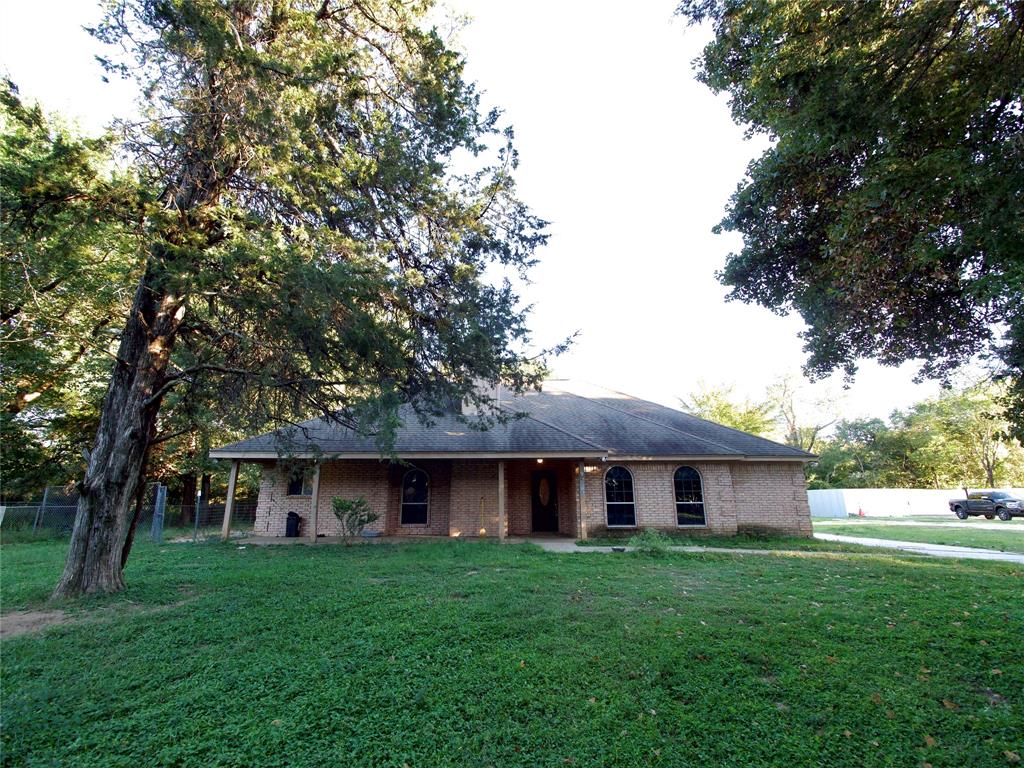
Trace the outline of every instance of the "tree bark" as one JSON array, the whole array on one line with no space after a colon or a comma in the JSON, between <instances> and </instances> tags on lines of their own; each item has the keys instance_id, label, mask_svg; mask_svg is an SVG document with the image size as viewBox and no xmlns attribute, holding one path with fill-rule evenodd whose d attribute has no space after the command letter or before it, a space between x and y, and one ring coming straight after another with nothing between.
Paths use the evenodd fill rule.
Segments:
<instances>
[{"instance_id":1,"label":"tree bark","mask_svg":"<svg viewBox=\"0 0 1024 768\"><path fill-rule=\"evenodd\" d=\"M184 311L184 297L159 288L151 271L147 270L136 291L103 405L99 426L84 479L80 485L80 497L66 565L52 597L61 598L86 593L108 593L123 589L122 554L137 488L140 481L149 437L153 430L160 403L160 390L165 382L169 357Z\"/></svg>"}]
</instances>

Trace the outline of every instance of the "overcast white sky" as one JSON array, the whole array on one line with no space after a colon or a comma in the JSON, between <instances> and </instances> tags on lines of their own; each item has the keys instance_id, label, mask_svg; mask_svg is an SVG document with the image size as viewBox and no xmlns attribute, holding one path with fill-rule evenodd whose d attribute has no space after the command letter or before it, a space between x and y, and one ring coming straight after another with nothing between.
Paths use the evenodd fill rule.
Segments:
<instances>
[{"instance_id":1,"label":"overcast white sky","mask_svg":"<svg viewBox=\"0 0 1024 768\"><path fill-rule=\"evenodd\" d=\"M551 240L523 295L535 307L532 324L538 344L550 344L578 329L582 332L574 348L553 363L556 375L584 379L669 405L696 388L698 380L735 385L738 394L757 398L778 375L798 372L804 358L798 334L803 325L798 317L779 318L765 309L725 301L726 290L713 277L740 238L710 233L750 159L766 146L762 140L745 141L742 129L731 121L725 97L716 97L694 78L691 63L710 36L707 29L689 28L673 17L674 1L612 2L493 1L449 0L448 6L473 18L458 38L468 60L468 73L484 92L485 106L500 106L515 129L521 163L518 178L522 198L551 223ZM103 83L93 56L101 49L81 28L99 18L98 6L89 0L1 1L0 9L0 65L19 86L23 96L77 118L83 127L97 132L114 117L130 113L134 91L126 82ZM914 365L889 370L866 361L844 400L843 416L882 415L937 391L936 384L913 385ZM808 397L829 385L808 386Z\"/></svg>"}]
</instances>

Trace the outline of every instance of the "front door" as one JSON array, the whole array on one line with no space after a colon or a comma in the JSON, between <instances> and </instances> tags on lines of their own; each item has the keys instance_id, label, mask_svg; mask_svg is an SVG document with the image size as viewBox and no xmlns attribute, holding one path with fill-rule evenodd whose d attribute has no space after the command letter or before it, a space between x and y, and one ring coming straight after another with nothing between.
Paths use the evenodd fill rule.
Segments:
<instances>
[{"instance_id":1,"label":"front door","mask_svg":"<svg viewBox=\"0 0 1024 768\"><path fill-rule=\"evenodd\" d=\"M532 532L557 532L559 528L558 523L557 480L557 472L549 470L533 471L531 484L532 514Z\"/></svg>"}]
</instances>

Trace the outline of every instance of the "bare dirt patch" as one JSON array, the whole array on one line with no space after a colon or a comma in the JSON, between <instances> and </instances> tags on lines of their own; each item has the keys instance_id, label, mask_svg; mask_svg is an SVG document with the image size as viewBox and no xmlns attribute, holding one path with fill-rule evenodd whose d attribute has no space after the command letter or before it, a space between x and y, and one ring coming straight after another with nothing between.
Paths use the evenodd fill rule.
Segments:
<instances>
[{"instance_id":1,"label":"bare dirt patch","mask_svg":"<svg viewBox=\"0 0 1024 768\"><path fill-rule=\"evenodd\" d=\"M16 611L0 616L0 640L42 630L50 626L69 624L77 619L61 610L51 611Z\"/></svg>"}]
</instances>

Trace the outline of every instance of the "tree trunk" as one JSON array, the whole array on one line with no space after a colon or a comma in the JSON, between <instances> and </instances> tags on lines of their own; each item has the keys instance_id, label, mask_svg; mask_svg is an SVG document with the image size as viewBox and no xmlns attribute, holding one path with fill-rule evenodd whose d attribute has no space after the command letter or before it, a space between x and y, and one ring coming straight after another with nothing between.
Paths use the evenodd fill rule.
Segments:
<instances>
[{"instance_id":1,"label":"tree trunk","mask_svg":"<svg viewBox=\"0 0 1024 768\"><path fill-rule=\"evenodd\" d=\"M154 418L147 440L147 445L139 475L137 486L134 511L122 549L121 564L122 571L126 566L133 544L145 499L147 485L145 479L150 457L150 449L156 434L155 429L156 424Z\"/></svg>"},{"instance_id":2,"label":"tree trunk","mask_svg":"<svg viewBox=\"0 0 1024 768\"><path fill-rule=\"evenodd\" d=\"M137 487L134 510L123 546L122 545L121 564L122 571L126 566L133 544L144 501L146 485L143 479L145 476L145 462L140 475L140 482L137 483Z\"/></svg>"},{"instance_id":3,"label":"tree trunk","mask_svg":"<svg viewBox=\"0 0 1024 768\"><path fill-rule=\"evenodd\" d=\"M148 270L139 283L121 340L109 387L104 400L99 426L80 491L80 497L65 568L52 596L59 598L82 594L115 592L123 588L122 552L149 439L158 413L169 357L184 310L184 298L157 288L153 273Z\"/></svg>"},{"instance_id":4,"label":"tree trunk","mask_svg":"<svg viewBox=\"0 0 1024 768\"><path fill-rule=\"evenodd\" d=\"M193 505L195 505L197 485L197 479L196 474L192 473L187 475L181 475L181 496L180 500L181 518L180 524L184 526L188 526L192 524Z\"/></svg>"}]
</instances>

